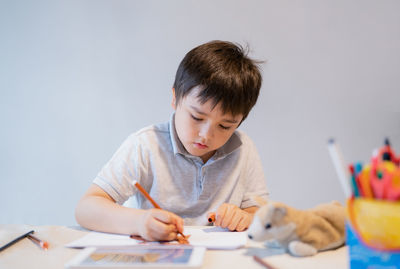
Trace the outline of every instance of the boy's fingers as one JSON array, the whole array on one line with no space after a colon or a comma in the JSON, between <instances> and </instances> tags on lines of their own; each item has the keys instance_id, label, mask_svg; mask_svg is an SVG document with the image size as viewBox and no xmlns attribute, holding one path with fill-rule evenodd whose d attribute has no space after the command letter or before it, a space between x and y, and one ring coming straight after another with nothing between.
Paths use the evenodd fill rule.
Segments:
<instances>
[{"instance_id":1,"label":"boy's fingers","mask_svg":"<svg viewBox=\"0 0 400 269\"><path fill-rule=\"evenodd\" d=\"M240 232L243 231L249 227L252 219L250 215L249 214L245 212L247 214L244 214L237 226L236 230Z\"/></svg>"},{"instance_id":2,"label":"boy's fingers","mask_svg":"<svg viewBox=\"0 0 400 269\"><path fill-rule=\"evenodd\" d=\"M175 214L174 213L163 210L157 209L153 209L152 216L158 220L166 224L174 224L178 229L179 231L179 228L183 230L183 219Z\"/></svg>"},{"instance_id":3,"label":"boy's fingers","mask_svg":"<svg viewBox=\"0 0 400 269\"><path fill-rule=\"evenodd\" d=\"M249 224L248 220L245 219L247 218L242 218L238 224L236 230L236 231L240 232L243 231L248 228Z\"/></svg>"},{"instance_id":4,"label":"boy's fingers","mask_svg":"<svg viewBox=\"0 0 400 269\"><path fill-rule=\"evenodd\" d=\"M153 210L152 215L158 223L155 228L154 233L158 234L158 236L163 238L163 240L172 240L176 238L176 232L178 232L183 233L184 227L184 223L182 218L173 213L164 210L154 209ZM169 234L174 233L174 236Z\"/></svg>"},{"instance_id":5,"label":"boy's fingers","mask_svg":"<svg viewBox=\"0 0 400 269\"><path fill-rule=\"evenodd\" d=\"M229 227L227 226L231 223L234 213L234 211L232 209L228 207L225 213L225 214L224 218L221 223L221 227L225 228Z\"/></svg>"},{"instance_id":6,"label":"boy's fingers","mask_svg":"<svg viewBox=\"0 0 400 269\"><path fill-rule=\"evenodd\" d=\"M239 210L240 210L237 206L233 205L228 205L227 208L224 219L222 221L221 227L226 228L227 228L232 221L234 216L237 212Z\"/></svg>"},{"instance_id":7,"label":"boy's fingers","mask_svg":"<svg viewBox=\"0 0 400 269\"><path fill-rule=\"evenodd\" d=\"M169 212L164 210L158 209L151 209L151 215L159 221L163 222L164 223L171 223L171 217Z\"/></svg>"},{"instance_id":8,"label":"boy's fingers","mask_svg":"<svg viewBox=\"0 0 400 269\"><path fill-rule=\"evenodd\" d=\"M250 221L249 214L241 209L236 205L224 203L218 209L216 213L216 220L213 225L219 226L223 228L227 228L232 231L242 231L246 229L250 225Z\"/></svg>"},{"instance_id":9,"label":"boy's fingers","mask_svg":"<svg viewBox=\"0 0 400 269\"><path fill-rule=\"evenodd\" d=\"M230 231L235 231L237 229L238 225L242 218L242 215L237 213L236 210L234 214L234 215L231 221L228 225L229 226L227 226Z\"/></svg>"},{"instance_id":10,"label":"boy's fingers","mask_svg":"<svg viewBox=\"0 0 400 269\"><path fill-rule=\"evenodd\" d=\"M177 237L177 233L176 232L172 232L170 233L169 233L165 240L167 241L171 241L176 239Z\"/></svg>"},{"instance_id":11,"label":"boy's fingers","mask_svg":"<svg viewBox=\"0 0 400 269\"><path fill-rule=\"evenodd\" d=\"M178 226L177 227L179 232L182 233L184 232L184 222L182 218L180 218L178 222Z\"/></svg>"},{"instance_id":12,"label":"boy's fingers","mask_svg":"<svg viewBox=\"0 0 400 269\"><path fill-rule=\"evenodd\" d=\"M167 212L170 214L170 223L175 225L176 228L178 232L183 233L184 226L184 222L182 218L175 214L171 212Z\"/></svg>"},{"instance_id":13,"label":"boy's fingers","mask_svg":"<svg viewBox=\"0 0 400 269\"><path fill-rule=\"evenodd\" d=\"M178 216L173 213L169 213L171 214L170 219L171 217L171 223L174 224L178 232L183 233L184 227L184 222L182 218Z\"/></svg>"},{"instance_id":14,"label":"boy's fingers","mask_svg":"<svg viewBox=\"0 0 400 269\"><path fill-rule=\"evenodd\" d=\"M216 213L216 218L215 225L217 226L221 226L222 220L224 219L226 212L227 208L227 204L222 204L218 209Z\"/></svg>"},{"instance_id":15,"label":"boy's fingers","mask_svg":"<svg viewBox=\"0 0 400 269\"><path fill-rule=\"evenodd\" d=\"M162 222L161 222L157 219L153 219L150 225L149 226L149 232L153 238L153 240L163 240L167 241L172 240L176 238L176 231L177 233L176 226L173 224L166 224Z\"/></svg>"}]
</instances>

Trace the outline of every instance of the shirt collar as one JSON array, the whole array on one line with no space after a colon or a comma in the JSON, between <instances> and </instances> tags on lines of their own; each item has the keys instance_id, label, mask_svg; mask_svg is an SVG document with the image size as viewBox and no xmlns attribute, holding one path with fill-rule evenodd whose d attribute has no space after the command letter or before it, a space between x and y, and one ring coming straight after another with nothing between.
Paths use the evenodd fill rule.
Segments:
<instances>
[{"instance_id":1,"label":"shirt collar","mask_svg":"<svg viewBox=\"0 0 400 269\"><path fill-rule=\"evenodd\" d=\"M228 155L237 149L242 145L242 142L239 136L237 131L235 131L230 138L223 146L218 149L212 158L214 160L220 159Z\"/></svg>"},{"instance_id":2,"label":"shirt collar","mask_svg":"<svg viewBox=\"0 0 400 269\"><path fill-rule=\"evenodd\" d=\"M200 158L194 156L187 152L180 140L177 134L175 126L175 113L173 113L170 118L169 126L169 130L171 139L172 146L174 154L181 154L187 157L191 158L195 157L196 158ZM227 142L223 146L218 149L211 159L216 160L220 159L228 155L234 151L242 145L242 142L239 136L237 131L235 131Z\"/></svg>"}]
</instances>

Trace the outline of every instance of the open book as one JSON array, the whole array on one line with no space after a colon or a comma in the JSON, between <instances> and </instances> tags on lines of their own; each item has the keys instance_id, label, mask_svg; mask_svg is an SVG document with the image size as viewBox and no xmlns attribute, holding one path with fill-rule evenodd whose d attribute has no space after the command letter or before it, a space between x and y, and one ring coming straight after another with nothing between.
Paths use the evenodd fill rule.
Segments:
<instances>
[{"instance_id":1,"label":"open book","mask_svg":"<svg viewBox=\"0 0 400 269\"><path fill-rule=\"evenodd\" d=\"M247 242L247 232L230 232L229 230L218 227L206 226L185 226L184 231L185 235L190 235L189 241L191 246L198 246L205 247L208 249L236 249L245 246ZM72 248L98 247L103 248L130 247L143 245L142 241L133 239L126 235L115 234L96 232L91 232L81 238L70 243L64 246ZM148 244L154 244L154 242L149 242Z\"/></svg>"}]
</instances>

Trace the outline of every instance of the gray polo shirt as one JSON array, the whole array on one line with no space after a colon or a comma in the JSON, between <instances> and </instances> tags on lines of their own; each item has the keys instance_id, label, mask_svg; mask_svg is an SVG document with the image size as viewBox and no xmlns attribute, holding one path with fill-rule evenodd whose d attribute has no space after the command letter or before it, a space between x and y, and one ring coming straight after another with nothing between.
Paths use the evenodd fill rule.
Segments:
<instances>
[{"instance_id":1,"label":"gray polo shirt","mask_svg":"<svg viewBox=\"0 0 400 269\"><path fill-rule=\"evenodd\" d=\"M150 126L140 130L128 137L106 165L102 169L93 181L112 197L119 204L123 204L130 196L135 196L139 208L147 209L153 207L137 190L132 184L133 179L138 181L161 207L184 218L185 225L207 225L207 213L216 210L221 204L226 203L234 204L241 208L255 206L256 202L251 198L256 195L267 199L267 192L263 170L259 156L251 139L241 131L236 130L228 141L204 164L201 158L191 155L187 152L177 136L174 121L174 114L172 114L170 122Z\"/></svg>"}]
</instances>

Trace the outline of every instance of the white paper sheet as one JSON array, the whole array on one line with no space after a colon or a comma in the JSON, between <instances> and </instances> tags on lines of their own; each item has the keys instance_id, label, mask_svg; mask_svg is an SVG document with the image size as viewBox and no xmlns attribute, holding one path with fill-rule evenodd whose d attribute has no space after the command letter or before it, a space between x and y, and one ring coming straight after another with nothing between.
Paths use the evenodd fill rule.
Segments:
<instances>
[{"instance_id":1,"label":"white paper sheet","mask_svg":"<svg viewBox=\"0 0 400 269\"><path fill-rule=\"evenodd\" d=\"M229 232L231 231L219 227L201 226L185 226L184 231L184 235L190 235L189 241L192 246L202 246L211 249L236 249L245 246L247 242L247 232ZM140 241L132 239L127 235L122 235L105 233L95 232L91 232L81 238L70 243L64 246L73 248L96 247L125 247L140 246Z\"/></svg>"}]
</instances>

